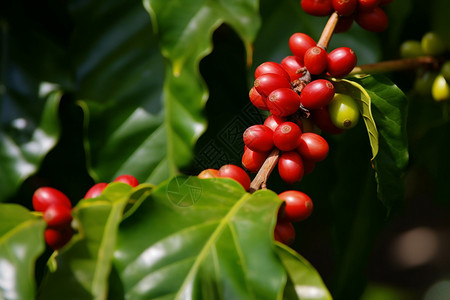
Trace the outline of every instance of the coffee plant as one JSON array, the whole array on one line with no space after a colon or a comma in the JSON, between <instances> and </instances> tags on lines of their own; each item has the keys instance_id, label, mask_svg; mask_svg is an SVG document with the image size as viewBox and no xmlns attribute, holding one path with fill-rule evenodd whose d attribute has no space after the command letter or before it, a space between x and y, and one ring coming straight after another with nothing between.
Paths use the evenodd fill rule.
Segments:
<instances>
[{"instance_id":1,"label":"coffee plant","mask_svg":"<svg viewBox=\"0 0 450 300\"><path fill-rule=\"evenodd\" d=\"M0 299L410 299L447 299L450 294L449 232L450 72L450 4L444 0L344 0L220 1L216 0L44 1L6 0L0 4L1 75L0 97Z\"/></svg>"}]
</instances>

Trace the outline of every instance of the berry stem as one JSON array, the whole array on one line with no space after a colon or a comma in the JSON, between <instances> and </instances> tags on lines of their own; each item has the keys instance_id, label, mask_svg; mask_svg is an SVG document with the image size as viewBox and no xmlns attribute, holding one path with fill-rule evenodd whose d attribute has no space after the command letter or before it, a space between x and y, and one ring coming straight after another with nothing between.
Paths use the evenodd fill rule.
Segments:
<instances>
[{"instance_id":1,"label":"berry stem","mask_svg":"<svg viewBox=\"0 0 450 300\"><path fill-rule=\"evenodd\" d=\"M326 50L327 50L328 45L334 32L334 30L339 19L339 14L338 16L337 12L333 12L328 20L317 44L317 46L318 46Z\"/></svg>"},{"instance_id":2,"label":"berry stem","mask_svg":"<svg viewBox=\"0 0 450 300\"><path fill-rule=\"evenodd\" d=\"M439 64L439 60L434 57L430 56L421 56L423 57L401 59L395 60L385 61L376 63L357 66L349 73L349 75L364 74L385 73L415 69L422 66L426 65L430 65L435 68L437 68Z\"/></svg>"},{"instance_id":3,"label":"berry stem","mask_svg":"<svg viewBox=\"0 0 450 300\"><path fill-rule=\"evenodd\" d=\"M272 150L272 151L267 158L255 177L251 183L250 187L249 192L252 193L262 188L263 189L267 189L266 184L268 180L270 174L273 170L275 167L279 159L280 151L276 148Z\"/></svg>"}]
</instances>

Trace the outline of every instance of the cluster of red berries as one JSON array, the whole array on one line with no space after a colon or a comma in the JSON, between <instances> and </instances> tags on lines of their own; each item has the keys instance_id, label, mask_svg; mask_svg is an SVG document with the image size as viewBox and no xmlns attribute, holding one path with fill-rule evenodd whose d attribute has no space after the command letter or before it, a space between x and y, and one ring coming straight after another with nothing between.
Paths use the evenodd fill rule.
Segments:
<instances>
[{"instance_id":1,"label":"cluster of red berries","mask_svg":"<svg viewBox=\"0 0 450 300\"><path fill-rule=\"evenodd\" d=\"M277 223L274 232L274 239L285 244L291 244L295 238L295 230L292 223L302 221L309 217L313 210L313 202L309 196L302 192L293 190L289 190L281 193L277 196L283 201L283 203L278 214ZM238 166L231 164L227 164L218 169L206 169L198 174L198 178L229 178L233 179L242 185L247 192L250 189L251 179L244 169Z\"/></svg>"},{"instance_id":2,"label":"cluster of red berries","mask_svg":"<svg viewBox=\"0 0 450 300\"><path fill-rule=\"evenodd\" d=\"M32 203L34 210L43 213L43 219L47 224L47 225L44 235L47 245L54 250L60 249L69 242L73 235L73 230L71 225L72 221L72 205L70 200L63 192L51 187L39 187L34 193L32 199ZM89 189L84 198L86 199L98 197L106 187L108 183L97 183ZM130 185L134 187L139 184L136 178L131 175L126 174L117 177L113 182L122 182Z\"/></svg>"},{"instance_id":3,"label":"cluster of red berries","mask_svg":"<svg viewBox=\"0 0 450 300\"><path fill-rule=\"evenodd\" d=\"M389 21L383 7L391 3L393 0L301 0L301 8L307 13L314 16L328 16L335 11L337 12L340 17L334 32L345 32L351 27L354 21L363 29L374 32L380 32L387 29Z\"/></svg>"}]
</instances>

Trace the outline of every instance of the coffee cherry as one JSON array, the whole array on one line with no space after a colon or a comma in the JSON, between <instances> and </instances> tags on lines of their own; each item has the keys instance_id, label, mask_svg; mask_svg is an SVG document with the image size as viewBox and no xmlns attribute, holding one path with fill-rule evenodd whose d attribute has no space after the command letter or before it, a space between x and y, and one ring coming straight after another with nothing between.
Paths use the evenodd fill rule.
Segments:
<instances>
[{"instance_id":1,"label":"coffee cherry","mask_svg":"<svg viewBox=\"0 0 450 300\"><path fill-rule=\"evenodd\" d=\"M381 32L387 29L389 22L388 18L385 12L379 7L375 7L374 9L367 11L361 11L356 14L355 20L361 28L373 32Z\"/></svg>"},{"instance_id":2,"label":"coffee cherry","mask_svg":"<svg viewBox=\"0 0 450 300\"><path fill-rule=\"evenodd\" d=\"M281 193L277 196L282 200L285 201L284 213L282 217L283 220L291 222L296 222L301 221L309 217L313 210L313 203L310 197L304 193L299 191L294 190L290 190Z\"/></svg>"},{"instance_id":3,"label":"coffee cherry","mask_svg":"<svg viewBox=\"0 0 450 300\"><path fill-rule=\"evenodd\" d=\"M282 88L291 88L291 86L290 81L283 76L282 76L275 74L263 74L256 79L254 83L254 86L258 92L260 94L267 97L271 92L277 89Z\"/></svg>"},{"instance_id":4,"label":"coffee cherry","mask_svg":"<svg viewBox=\"0 0 450 300\"><path fill-rule=\"evenodd\" d=\"M448 61L446 61L441 67L440 72L445 79L448 81L446 82L450 82L450 60Z\"/></svg>"},{"instance_id":5,"label":"coffee cherry","mask_svg":"<svg viewBox=\"0 0 450 300\"><path fill-rule=\"evenodd\" d=\"M450 87L448 83L442 74L438 74L433 83L431 93L434 100L439 102L449 100L450 98Z\"/></svg>"},{"instance_id":6,"label":"coffee cherry","mask_svg":"<svg viewBox=\"0 0 450 300\"><path fill-rule=\"evenodd\" d=\"M335 91L333 84L329 81L324 79L318 79L309 83L301 92L300 97L301 104L305 107L309 109L317 109L326 106L332 99L334 95Z\"/></svg>"},{"instance_id":7,"label":"coffee cherry","mask_svg":"<svg viewBox=\"0 0 450 300\"><path fill-rule=\"evenodd\" d=\"M275 62L264 62L256 68L255 73L255 78L257 78L262 75L265 74L276 74L286 78L287 80L291 80L290 79L289 75L281 65Z\"/></svg>"},{"instance_id":8,"label":"coffee cherry","mask_svg":"<svg viewBox=\"0 0 450 300\"><path fill-rule=\"evenodd\" d=\"M102 182L94 185L87 191L84 197L84 199L95 198L101 195L101 194L106 187L107 187L108 183Z\"/></svg>"},{"instance_id":9,"label":"coffee cherry","mask_svg":"<svg viewBox=\"0 0 450 300\"><path fill-rule=\"evenodd\" d=\"M341 16L349 16L353 14L356 9L358 0L332 0L332 4L335 11Z\"/></svg>"},{"instance_id":10,"label":"coffee cherry","mask_svg":"<svg viewBox=\"0 0 450 300\"><path fill-rule=\"evenodd\" d=\"M351 72L356 65L357 61L357 57L353 50L347 47L341 47L335 49L328 54L328 65L327 70L329 74L333 77L341 77L345 76Z\"/></svg>"},{"instance_id":11,"label":"coffee cherry","mask_svg":"<svg viewBox=\"0 0 450 300\"><path fill-rule=\"evenodd\" d=\"M411 58L418 57L423 55L422 47L420 42L415 40L407 40L402 43L400 47L400 56L403 58Z\"/></svg>"},{"instance_id":12,"label":"coffee cherry","mask_svg":"<svg viewBox=\"0 0 450 300\"><path fill-rule=\"evenodd\" d=\"M269 151L274 147L273 138L273 131L268 127L264 125L253 125L248 128L244 131L243 138L244 144L250 149L254 151L261 152L265 152Z\"/></svg>"},{"instance_id":13,"label":"coffee cherry","mask_svg":"<svg viewBox=\"0 0 450 300\"><path fill-rule=\"evenodd\" d=\"M301 6L304 11L308 14L315 16L327 16L332 13L333 9L332 5L331 0L301 0Z\"/></svg>"},{"instance_id":14,"label":"coffee cherry","mask_svg":"<svg viewBox=\"0 0 450 300\"><path fill-rule=\"evenodd\" d=\"M264 125L268 127L274 131L278 126L286 121L286 118L278 116L273 115L269 115L264 122Z\"/></svg>"},{"instance_id":15,"label":"coffee cherry","mask_svg":"<svg viewBox=\"0 0 450 300\"><path fill-rule=\"evenodd\" d=\"M278 163L278 169L280 176L285 183L289 184L295 184L300 182L303 177L304 173L304 169L302 157L295 151L289 151L287 152L283 152L280 156Z\"/></svg>"},{"instance_id":16,"label":"coffee cherry","mask_svg":"<svg viewBox=\"0 0 450 300\"><path fill-rule=\"evenodd\" d=\"M268 110L266 102L266 97L263 96L259 94L255 87L252 87L250 90L249 94L249 98L253 105L259 109L264 110Z\"/></svg>"},{"instance_id":17,"label":"coffee cherry","mask_svg":"<svg viewBox=\"0 0 450 300\"><path fill-rule=\"evenodd\" d=\"M307 50L304 56L304 64L307 69L311 74L315 75L319 75L323 73L327 68L327 62L328 64L327 57L328 57L327 53L323 48L316 46Z\"/></svg>"},{"instance_id":18,"label":"coffee cherry","mask_svg":"<svg viewBox=\"0 0 450 300\"><path fill-rule=\"evenodd\" d=\"M357 0L358 12L358 13L361 11L368 11L372 10L378 6L380 1L381 0Z\"/></svg>"},{"instance_id":19,"label":"coffee cherry","mask_svg":"<svg viewBox=\"0 0 450 300\"><path fill-rule=\"evenodd\" d=\"M299 109L300 105L300 96L293 90L289 88L280 88L275 90L268 96L267 101L267 106L271 113L277 116L286 117L295 113Z\"/></svg>"},{"instance_id":20,"label":"coffee cherry","mask_svg":"<svg viewBox=\"0 0 450 300\"><path fill-rule=\"evenodd\" d=\"M277 127L274 132L273 137L273 141L275 146L279 149L283 151L290 151L296 148L298 144L298 140L302 133L298 125L292 122L284 122Z\"/></svg>"},{"instance_id":21,"label":"coffee cherry","mask_svg":"<svg viewBox=\"0 0 450 300\"><path fill-rule=\"evenodd\" d=\"M51 228L47 228L44 233L45 240L49 247L53 249L53 250L57 250L61 248L69 242L73 235L73 230L69 227L65 227L61 229Z\"/></svg>"},{"instance_id":22,"label":"coffee cherry","mask_svg":"<svg viewBox=\"0 0 450 300\"><path fill-rule=\"evenodd\" d=\"M422 49L425 55L430 55L434 56L443 54L446 50L446 47L442 39L437 33L433 32L429 32L424 35L423 36L421 42Z\"/></svg>"},{"instance_id":23,"label":"coffee cherry","mask_svg":"<svg viewBox=\"0 0 450 300\"><path fill-rule=\"evenodd\" d=\"M43 218L47 225L54 228L62 228L70 226L72 219L71 209L66 206L58 204L55 204L51 205L44 211Z\"/></svg>"},{"instance_id":24,"label":"coffee cherry","mask_svg":"<svg viewBox=\"0 0 450 300\"><path fill-rule=\"evenodd\" d=\"M220 178L230 178L236 181L241 184L246 191L250 188L251 181L250 178L246 172L241 168L235 165L231 164L228 164L221 167L218 174Z\"/></svg>"},{"instance_id":25,"label":"coffee cherry","mask_svg":"<svg viewBox=\"0 0 450 300\"><path fill-rule=\"evenodd\" d=\"M261 167L264 163L267 157L268 157L268 153L266 152L259 152L253 151L247 147L245 147L244 153L242 157L242 164L249 172L254 173L258 172Z\"/></svg>"},{"instance_id":26,"label":"coffee cherry","mask_svg":"<svg viewBox=\"0 0 450 300\"><path fill-rule=\"evenodd\" d=\"M133 187L135 187L139 185L139 183L137 179L133 176L128 174L124 174L119 176L112 182L122 182L127 184Z\"/></svg>"},{"instance_id":27,"label":"coffee cherry","mask_svg":"<svg viewBox=\"0 0 450 300\"><path fill-rule=\"evenodd\" d=\"M350 15L352 16L344 16L340 17L335 27L334 32L335 33L339 33L346 32L352 27L354 20L354 15Z\"/></svg>"},{"instance_id":28,"label":"coffee cherry","mask_svg":"<svg viewBox=\"0 0 450 300\"><path fill-rule=\"evenodd\" d=\"M422 96L427 97L431 96L431 92L433 84L438 73L426 70L426 71L419 73L416 77L414 84L414 89L418 94Z\"/></svg>"},{"instance_id":29,"label":"coffee cherry","mask_svg":"<svg viewBox=\"0 0 450 300\"><path fill-rule=\"evenodd\" d=\"M295 56L286 56L281 62L281 64L285 70L286 70L290 77L291 82L298 79L304 75L306 70L305 69L301 59L299 57Z\"/></svg>"},{"instance_id":30,"label":"coffee cherry","mask_svg":"<svg viewBox=\"0 0 450 300\"><path fill-rule=\"evenodd\" d=\"M36 190L33 195L32 200L32 204L35 211L39 211L44 212L50 205L57 204L65 206L71 209L72 205L69 199L65 194L58 190L50 187L41 187Z\"/></svg>"},{"instance_id":31,"label":"coffee cherry","mask_svg":"<svg viewBox=\"0 0 450 300\"><path fill-rule=\"evenodd\" d=\"M303 62L303 58L306 51L312 47L316 46L316 42L309 36L307 34L301 33L295 33L290 37L289 42L289 47L292 53L300 59L300 62Z\"/></svg>"},{"instance_id":32,"label":"coffee cherry","mask_svg":"<svg viewBox=\"0 0 450 300\"><path fill-rule=\"evenodd\" d=\"M313 133L303 133L299 140L299 143L297 147L297 150L303 158L310 161L317 162L324 160L328 154L329 146L327 142L324 138L317 134Z\"/></svg>"},{"instance_id":33,"label":"coffee cherry","mask_svg":"<svg viewBox=\"0 0 450 300\"><path fill-rule=\"evenodd\" d=\"M327 107L324 107L311 111L312 119L315 124L323 131L330 134L339 134L343 132L344 130L339 128L334 125L330 118L329 112Z\"/></svg>"},{"instance_id":34,"label":"coffee cherry","mask_svg":"<svg viewBox=\"0 0 450 300\"><path fill-rule=\"evenodd\" d=\"M209 168L200 172L197 176L198 178L203 179L210 178L214 178L219 177L219 171L217 169Z\"/></svg>"},{"instance_id":35,"label":"coffee cherry","mask_svg":"<svg viewBox=\"0 0 450 300\"><path fill-rule=\"evenodd\" d=\"M274 239L277 241L286 245L290 245L294 242L295 238L295 229L292 223L287 221L278 221L275 227L274 232Z\"/></svg>"},{"instance_id":36,"label":"coffee cherry","mask_svg":"<svg viewBox=\"0 0 450 300\"><path fill-rule=\"evenodd\" d=\"M328 110L330 115L331 120L335 126L342 129L346 129L353 128L357 123L359 119L359 108L355 100L351 97L347 95L343 94L336 93L333 99L328 106Z\"/></svg>"}]
</instances>

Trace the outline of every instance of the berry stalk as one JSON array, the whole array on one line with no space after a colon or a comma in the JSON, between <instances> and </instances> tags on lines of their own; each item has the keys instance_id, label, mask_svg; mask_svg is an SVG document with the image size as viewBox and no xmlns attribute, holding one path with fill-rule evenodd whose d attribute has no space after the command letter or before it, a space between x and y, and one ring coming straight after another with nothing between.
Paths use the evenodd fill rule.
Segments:
<instances>
[{"instance_id":1,"label":"berry stalk","mask_svg":"<svg viewBox=\"0 0 450 300\"><path fill-rule=\"evenodd\" d=\"M339 19L339 15L336 11L331 14L331 15L327 22L318 42L317 45L318 46L326 50L333 34L337 23Z\"/></svg>"},{"instance_id":2,"label":"berry stalk","mask_svg":"<svg viewBox=\"0 0 450 300\"><path fill-rule=\"evenodd\" d=\"M436 69L439 65L439 61L437 58L430 56L421 56L423 57L410 58L394 60L380 62L376 63L357 66L348 74L351 75L364 74L385 73L409 70L416 69L420 67L428 65Z\"/></svg>"},{"instance_id":3,"label":"berry stalk","mask_svg":"<svg viewBox=\"0 0 450 300\"><path fill-rule=\"evenodd\" d=\"M250 185L249 193L252 193L260 189L267 189L267 188L266 184L271 173L277 164L279 159L280 153L280 151L276 148L274 148L269 155L255 177L254 178Z\"/></svg>"}]
</instances>

